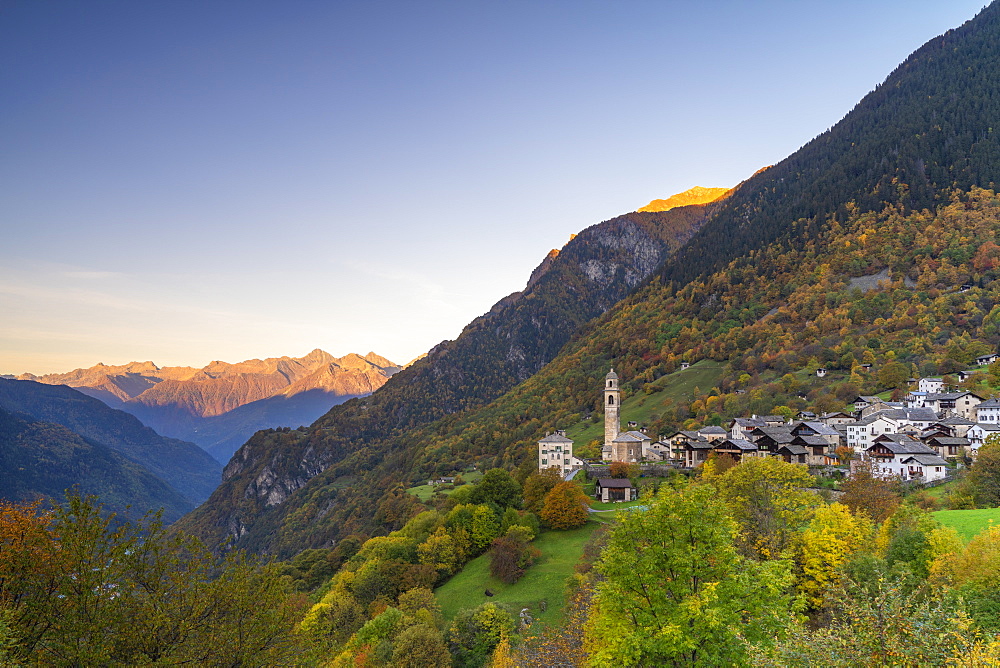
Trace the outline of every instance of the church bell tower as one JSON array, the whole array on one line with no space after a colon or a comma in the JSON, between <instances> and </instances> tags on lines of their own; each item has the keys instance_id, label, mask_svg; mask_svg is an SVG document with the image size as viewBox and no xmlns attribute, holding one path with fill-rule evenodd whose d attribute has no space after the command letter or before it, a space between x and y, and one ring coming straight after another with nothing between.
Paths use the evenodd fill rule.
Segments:
<instances>
[{"instance_id":1,"label":"church bell tower","mask_svg":"<svg viewBox=\"0 0 1000 668\"><path fill-rule=\"evenodd\" d=\"M619 434L620 422L620 393L618 385L618 377L612 368L605 378L604 395L605 445L610 447Z\"/></svg>"}]
</instances>

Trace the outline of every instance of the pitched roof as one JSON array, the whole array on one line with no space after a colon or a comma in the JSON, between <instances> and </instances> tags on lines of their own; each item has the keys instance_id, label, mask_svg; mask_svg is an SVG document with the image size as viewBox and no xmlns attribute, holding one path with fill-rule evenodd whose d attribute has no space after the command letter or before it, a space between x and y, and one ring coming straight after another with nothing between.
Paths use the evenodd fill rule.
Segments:
<instances>
[{"instance_id":1,"label":"pitched roof","mask_svg":"<svg viewBox=\"0 0 1000 668\"><path fill-rule=\"evenodd\" d=\"M866 450L870 450L880 446L888 450L895 455L916 454L927 454L938 455L933 449L922 443L907 438L904 442L903 440L897 441L887 440L877 441Z\"/></svg>"},{"instance_id":2,"label":"pitched roof","mask_svg":"<svg viewBox=\"0 0 1000 668\"><path fill-rule=\"evenodd\" d=\"M756 435L758 438L767 437L777 443L790 443L794 437L790 427L757 427L751 433L751 435Z\"/></svg>"},{"instance_id":3,"label":"pitched roof","mask_svg":"<svg viewBox=\"0 0 1000 668\"><path fill-rule=\"evenodd\" d=\"M613 443L628 443L641 442L646 439L635 436L633 432L621 432L613 441Z\"/></svg>"},{"instance_id":4,"label":"pitched roof","mask_svg":"<svg viewBox=\"0 0 1000 668\"><path fill-rule=\"evenodd\" d=\"M627 479L611 478L601 478L597 480L597 484L604 488L631 488L632 486L631 481Z\"/></svg>"},{"instance_id":5,"label":"pitched roof","mask_svg":"<svg viewBox=\"0 0 1000 668\"><path fill-rule=\"evenodd\" d=\"M797 435L795 443L798 444L803 444L809 446L821 446L825 447L829 445L828 441L820 435Z\"/></svg>"},{"instance_id":6,"label":"pitched roof","mask_svg":"<svg viewBox=\"0 0 1000 668\"><path fill-rule=\"evenodd\" d=\"M640 431L631 430L633 431L624 432L630 435L641 440L652 440L650 436Z\"/></svg>"},{"instance_id":7,"label":"pitched roof","mask_svg":"<svg viewBox=\"0 0 1000 668\"><path fill-rule=\"evenodd\" d=\"M946 425L960 425L964 426L966 425L970 426L975 424L975 422L964 417L960 416L953 416L937 421L941 424ZM982 402L979 406L983 406ZM996 406L1000 406L999 402Z\"/></svg>"},{"instance_id":8,"label":"pitched roof","mask_svg":"<svg viewBox=\"0 0 1000 668\"><path fill-rule=\"evenodd\" d=\"M573 441L563 435L557 433L553 433L541 439L540 439L539 443L573 443Z\"/></svg>"},{"instance_id":9,"label":"pitched roof","mask_svg":"<svg viewBox=\"0 0 1000 668\"><path fill-rule=\"evenodd\" d=\"M705 426L698 430L698 433L703 434L724 434L728 433L725 429L719 426L709 425L711 426Z\"/></svg>"},{"instance_id":10,"label":"pitched roof","mask_svg":"<svg viewBox=\"0 0 1000 668\"><path fill-rule=\"evenodd\" d=\"M959 392L937 393L932 393L927 395L927 400L954 400L962 397L968 395L981 399L983 398L971 391L961 391Z\"/></svg>"},{"instance_id":11,"label":"pitched roof","mask_svg":"<svg viewBox=\"0 0 1000 668\"><path fill-rule=\"evenodd\" d=\"M749 441L744 439L734 438L729 438L719 443L716 447L724 449L726 445L736 448L742 451L747 451L758 450L757 446Z\"/></svg>"},{"instance_id":12,"label":"pitched roof","mask_svg":"<svg viewBox=\"0 0 1000 668\"><path fill-rule=\"evenodd\" d=\"M996 408L1000 407L1000 399L994 398L981 402L978 406L978 408Z\"/></svg>"},{"instance_id":13,"label":"pitched roof","mask_svg":"<svg viewBox=\"0 0 1000 668\"><path fill-rule=\"evenodd\" d=\"M792 455L808 455L809 452L805 446L788 444L777 449L776 453L786 452Z\"/></svg>"},{"instance_id":14,"label":"pitched roof","mask_svg":"<svg viewBox=\"0 0 1000 668\"><path fill-rule=\"evenodd\" d=\"M944 459L937 455L921 454L914 454L903 459L900 463L905 463L912 460L916 461L925 466L946 466L947 463Z\"/></svg>"},{"instance_id":15,"label":"pitched roof","mask_svg":"<svg viewBox=\"0 0 1000 668\"><path fill-rule=\"evenodd\" d=\"M969 439L965 438L945 436L940 437L933 437L929 439L929 442L934 443L940 446L950 445L959 446L966 446L970 444Z\"/></svg>"},{"instance_id":16,"label":"pitched roof","mask_svg":"<svg viewBox=\"0 0 1000 668\"><path fill-rule=\"evenodd\" d=\"M816 432L819 435L838 436L839 432L834 428L822 422L816 421L809 421L801 423Z\"/></svg>"},{"instance_id":17,"label":"pitched roof","mask_svg":"<svg viewBox=\"0 0 1000 668\"><path fill-rule=\"evenodd\" d=\"M742 427L760 427L767 426L767 423L757 418L736 417L732 420L731 424L734 423Z\"/></svg>"}]
</instances>

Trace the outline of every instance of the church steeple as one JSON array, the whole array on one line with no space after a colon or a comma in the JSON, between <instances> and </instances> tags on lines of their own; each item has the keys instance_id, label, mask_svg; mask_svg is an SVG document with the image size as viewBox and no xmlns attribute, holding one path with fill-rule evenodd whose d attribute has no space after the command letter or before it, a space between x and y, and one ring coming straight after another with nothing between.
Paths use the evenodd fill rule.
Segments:
<instances>
[{"instance_id":1,"label":"church steeple","mask_svg":"<svg viewBox=\"0 0 1000 668\"><path fill-rule=\"evenodd\" d=\"M613 368L605 377L604 394L605 440L605 446L611 446L613 442L619 433L620 425L620 393L618 385L618 377Z\"/></svg>"}]
</instances>

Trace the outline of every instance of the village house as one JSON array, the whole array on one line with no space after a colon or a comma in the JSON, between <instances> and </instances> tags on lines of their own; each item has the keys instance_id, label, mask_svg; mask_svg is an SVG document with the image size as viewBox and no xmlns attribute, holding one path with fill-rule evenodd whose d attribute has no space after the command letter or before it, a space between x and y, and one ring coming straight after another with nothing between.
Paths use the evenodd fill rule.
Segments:
<instances>
[{"instance_id":1,"label":"village house","mask_svg":"<svg viewBox=\"0 0 1000 668\"><path fill-rule=\"evenodd\" d=\"M854 399L853 403L855 407L855 411L859 412L873 404L883 402L880 397L873 395L860 395Z\"/></svg>"},{"instance_id":2,"label":"village house","mask_svg":"<svg viewBox=\"0 0 1000 668\"><path fill-rule=\"evenodd\" d=\"M970 428L976 424L976 421L960 416L950 416L938 421L936 424L951 430L951 435L958 437L967 437L967 433Z\"/></svg>"},{"instance_id":3,"label":"village house","mask_svg":"<svg viewBox=\"0 0 1000 668\"><path fill-rule=\"evenodd\" d=\"M564 477L572 471L581 468L583 461L573 456L573 441L566 436L564 430L556 430L555 432L548 434L538 442L539 450L538 455L539 461L538 466L540 470L556 467L560 473Z\"/></svg>"},{"instance_id":4,"label":"village house","mask_svg":"<svg viewBox=\"0 0 1000 668\"><path fill-rule=\"evenodd\" d=\"M855 417L853 415L840 411L822 414L818 419L825 424L834 427L855 421Z\"/></svg>"},{"instance_id":5,"label":"village house","mask_svg":"<svg viewBox=\"0 0 1000 668\"><path fill-rule=\"evenodd\" d=\"M794 438L792 434L792 427L788 425L777 427L759 427L754 429L750 434L750 440L757 446L758 450L761 454L771 454L776 453L781 446L790 444Z\"/></svg>"},{"instance_id":6,"label":"village house","mask_svg":"<svg viewBox=\"0 0 1000 668\"><path fill-rule=\"evenodd\" d=\"M976 358L976 364L979 366L986 366L991 364L999 359L997 354L987 354Z\"/></svg>"},{"instance_id":7,"label":"village house","mask_svg":"<svg viewBox=\"0 0 1000 668\"><path fill-rule=\"evenodd\" d=\"M943 378L939 377L932 377L928 378L920 378L918 381L918 391L925 393L939 393L943 391L944 385Z\"/></svg>"},{"instance_id":8,"label":"village house","mask_svg":"<svg viewBox=\"0 0 1000 668\"><path fill-rule=\"evenodd\" d=\"M956 415L970 419L976 418L976 408L984 400L974 393L966 391L947 393L932 393L922 394L918 392L910 393L906 399L906 408L926 408L940 414L947 415Z\"/></svg>"},{"instance_id":9,"label":"village house","mask_svg":"<svg viewBox=\"0 0 1000 668\"><path fill-rule=\"evenodd\" d=\"M595 488L596 492L594 497L603 502L617 502L632 501L637 498L637 491L628 479L608 478L597 479Z\"/></svg>"},{"instance_id":10,"label":"village house","mask_svg":"<svg viewBox=\"0 0 1000 668\"><path fill-rule=\"evenodd\" d=\"M796 436L818 436L823 438L827 443L831 452L842 444L842 433L834 427L818 420L803 422L793 427L791 433Z\"/></svg>"},{"instance_id":11,"label":"village house","mask_svg":"<svg viewBox=\"0 0 1000 668\"><path fill-rule=\"evenodd\" d=\"M809 453L808 449L800 445L785 444L781 446L773 455L780 457L787 463L806 464Z\"/></svg>"},{"instance_id":12,"label":"village house","mask_svg":"<svg viewBox=\"0 0 1000 668\"><path fill-rule=\"evenodd\" d=\"M969 446L968 454L974 458L977 454L979 449L991 435L1000 434L1000 424L984 423L979 423L969 428L965 436L969 441Z\"/></svg>"},{"instance_id":13,"label":"village house","mask_svg":"<svg viewBox=\"0 0 1000 668\"><path fill-rule=\"evenodd\" d=\"M891 474L904 480L917 479L927 482L944 478L946 474L946 462L930 447L911 438L896 434L883 434L875 439L874 443L864 450L864 457L873 461L879 471Z\"/></svg>"},{"instance_id":14,"label":"village house","mask_svg":"<svg viewBox=\"0 0 1000 668\"><path fill-rule=\"evenodd\" d=\"M970 444L969 439L950 436L943 436L935 435L923 440L924 443L934 450L941 457L947 459L956 459L962 456Z\"/></svg>"},{"instance_id":15,"label":"village house","mask_svg":"<svg viewBox=\"0 0 1000 668\"><path fill-rule=\"evenodd\" d=\"M743 417L734 418L728 425L730 437L739 439L748 440L750 434L754 428L771 426L765 421L755 416L747 418Z\"/></svg>"},{"instance_id":16,"label":"village house","mask_svg":"<svg viewBox=\"0 0 1000 668\"><path fill-rule=\"evenodd\" d=\"M808 434L804 435L796 435L790 445L804 448L807 452L806 463L811 466L831 465L836 464L836 456L830 448L828 441L824 437L817 435Z\"/></svg>"},{"instance_id":17,"label":"village house","mask_svg":"<svg viewBox=\"0 0 1000 668\"><path fill-rule=\"evenodd\" d=\"M984 401L977 405L976 410L976 421L979 423L1000 423L1000 399L995 398Z\"/></svg>"},{"instance_id":18,"label":"village house","mask_svg":"<svg viewBox=\"0 0 1000 668\"><path fill-rule=\"evenodd\" d=\"M732 457L736 462L740 462L745 457L752 457L758 455L758 449L755 444L746 439L728 438L714 444L714 449L717 454L726 454Z\"/></svg>"}]
</instances>

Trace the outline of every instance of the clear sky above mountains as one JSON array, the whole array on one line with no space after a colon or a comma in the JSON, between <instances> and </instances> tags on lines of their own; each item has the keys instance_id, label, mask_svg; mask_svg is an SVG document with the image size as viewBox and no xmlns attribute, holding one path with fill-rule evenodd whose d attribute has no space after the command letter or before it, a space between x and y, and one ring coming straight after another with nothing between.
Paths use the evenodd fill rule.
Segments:
<instances>
[{"instance_id":1,"label":"clear sky above mountains","mask_svg":"<svg viewBox=\"0 0 1000 668\"><path fill-rule=\"evenodd\" d=\"M200 367L209 361L303 354L319 346L335 355L372 350L403 363L444 339L457 336L462 326L523 284L547 251L592 224L694 186L732 186L765 165L778 161L833 124L920 44L974 16L983 0L838 2L335 2L52 2L23 0L0 4L0 373L45 372L139 360Z\"/></svg>"}]
</instances>

